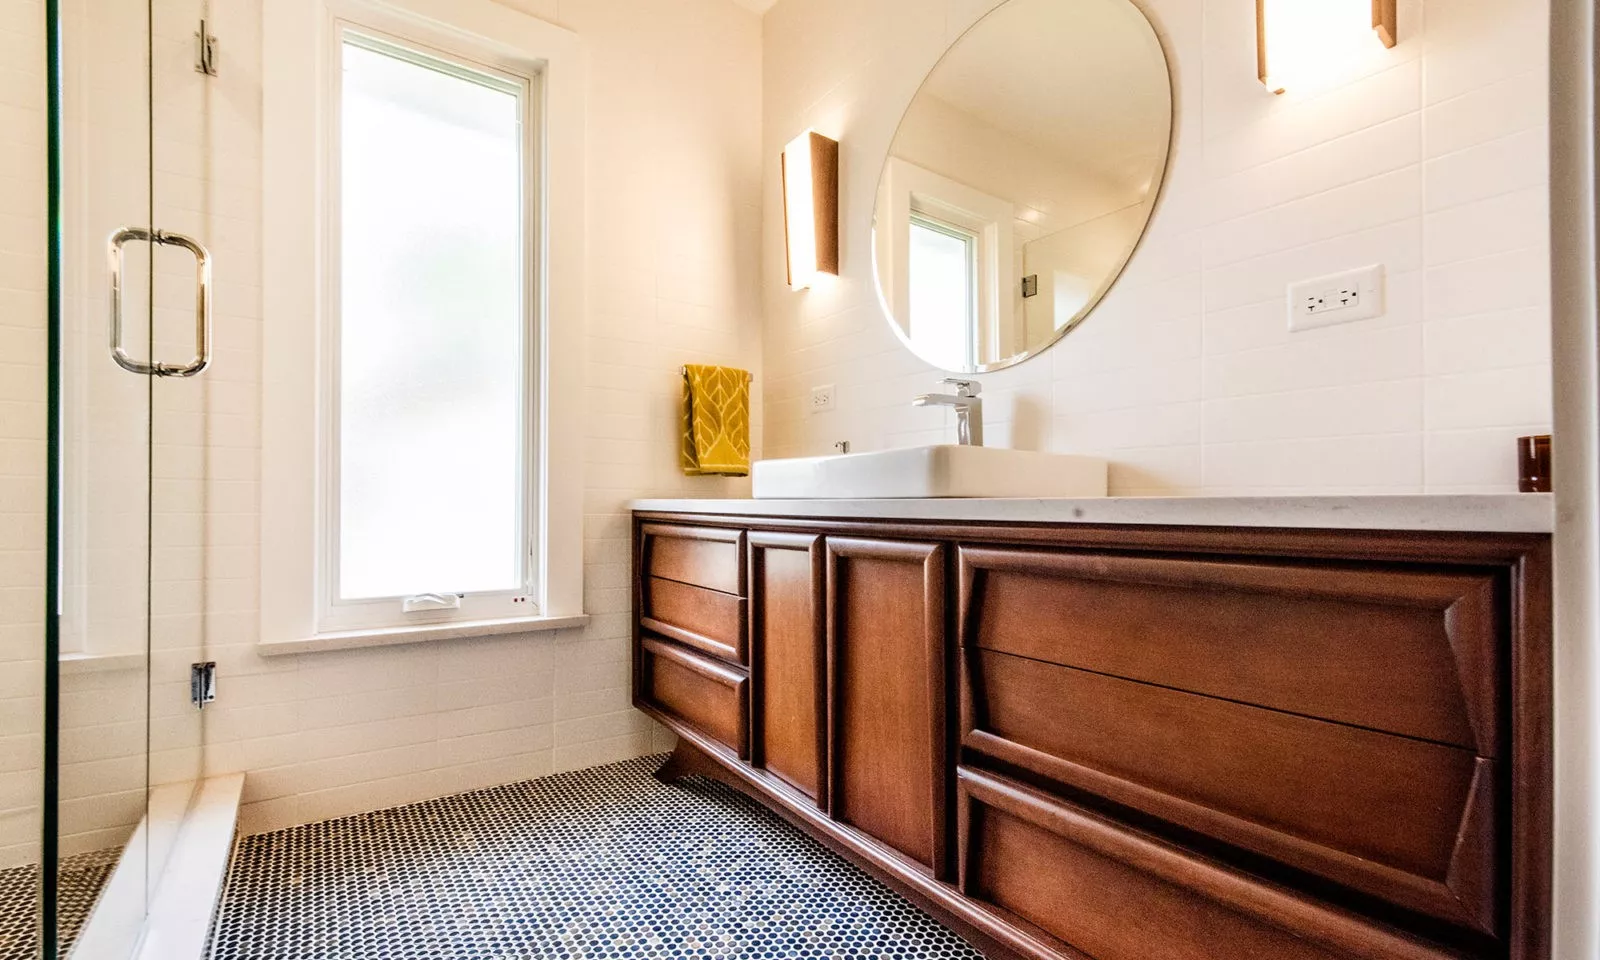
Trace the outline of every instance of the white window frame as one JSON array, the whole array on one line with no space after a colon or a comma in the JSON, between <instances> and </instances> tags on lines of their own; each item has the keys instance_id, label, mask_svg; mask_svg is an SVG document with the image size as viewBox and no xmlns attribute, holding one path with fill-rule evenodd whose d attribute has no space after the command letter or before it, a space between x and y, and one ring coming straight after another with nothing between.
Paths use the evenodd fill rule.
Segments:
<instances>
[{"instance_id":1,"label":"white window frame","mask_svg":"<svg viewBox=\"0 0 1600 960\"><path fill-rule=\"evenodd\" d=\"M536 97L540 78L534 70L517 71L514 62L470 60L453 50L438 49L338 16L329 48L327 157L328 211L324 280L327 284L321 388L324 444L321 450L323 574L318 577L318 627L321 631L381 628L394 625L512 618L538 614L542 606L535 592L539 581L535 501L538 492L531 479L539 473L537 414L538 326L540 322L538 265L539 125ZM403 596L354 600L341 598L342 510L341 360L342 292L343 69L344 49L353 37L357 45L378 53L443 65L470 79L489 78L518 98L520 128L522 275L522 370L521 453L518 511L520 583L512 590L455 594L459 607L400 613ZM437 590L453 590L457 584L430 585Z\"/></svg>"},{"instance_id":2,"label":"white window frame","mask_svg":"<svg viewBox=\"0 0 1600 960\"><path fill-rule=\"evenodd\" d=\"M968 294L965 313L965 341L963 345L964 365L971 367L978 362L980 346L980 284L983 237L980 231L943 219L935 213L927 212L913 199L908 221L908 229L919 227L963 242L965 248L966 282ZM915 317L910 315L909 320L913 324L907 335L915 339ZM908 242L907 271L909 277L910 267Z\"/></svg>"},{"instance_id":3,"label":"white window frame","mask_svg":"<svg viewBox=\"0 0 1600 960\"><path fill-rule=\"evenodd\" d=\"M873 250L876 270L887 282L878 284L884 308L894 320L895 332L910 349L909 235L911 218L915 214L969 231L978 238L975 293L977 298L976 317L978 332L975 361L966 372L981 372L987 364L1016 353L1015 344L1020 343L1021 290L1016 266L1015 205L895 156L888 159L880 187Z\"/></svg>"},{"instance_id":4,"label":"white window frame","mask_svg":"<svg viewBox=\"0 0 1600 960\"><path fill-rule=\"evenodd\" d=\"M583 258L583 53L576 34L486 0L275 0L263 6L263 410L260 649L265 653L288 653L559 628L582 624L583 553L582 410L585 321ZM403 614L398 599L335 603L337 496L337 397L338 143L342 40L347 30L486 74L525 82L526 247L525 300L531 310L526 341L529 546L526 590L466 597L460 609Z\"/></svg>"}]
</instances>

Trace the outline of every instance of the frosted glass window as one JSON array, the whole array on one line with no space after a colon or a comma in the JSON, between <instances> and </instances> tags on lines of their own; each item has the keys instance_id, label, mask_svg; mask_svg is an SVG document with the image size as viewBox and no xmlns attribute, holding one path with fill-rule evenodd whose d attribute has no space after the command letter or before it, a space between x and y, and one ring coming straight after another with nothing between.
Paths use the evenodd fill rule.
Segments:
<instances>
[{"instance_id":1,"label":"frosted glass window","mask_svg":"<svg viewBox=\"0 0 1600 960\"><path fill-rule=\"evenodd\" d=\"M912 217L910 224L908 277L909 283L910 336L917 354L948 370L970 366L974 334L974 308L975 237L930 219Z\"/></svg>"},{"instance_id":2,"label":"frosted glass window","mask_svg":"<svg viewBox=\"0 0 1600 960\"><path fill-rule=\"evenodd\" d=\"M339 211L337 600L389 598L426 593L479 593L519 590L527 583L527 383L521 86L421 54L347 36L342 48Z\"/></svg>"}]
</instances>

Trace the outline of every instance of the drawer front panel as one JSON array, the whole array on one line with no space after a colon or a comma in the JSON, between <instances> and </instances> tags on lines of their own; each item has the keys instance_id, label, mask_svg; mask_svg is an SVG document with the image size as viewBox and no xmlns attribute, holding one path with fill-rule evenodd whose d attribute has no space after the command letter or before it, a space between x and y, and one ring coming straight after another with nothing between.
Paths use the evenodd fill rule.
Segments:
<instances>
[{"instance_id":1,"label":"drawer front panel","mask_svg":"<svg viewBox=\"0 0 1600 960\"><path fill-rule=\"evenodd\" d=\"M929 872L939 874L945 858L944 685L945 637L943 600L944 554L941 545L830 538L826 545L829 616L828 665L833 712L829 796L832 816L893 848Z\"/></svg>"},{"instance_id":2,"label":"drawer front panel","mask_svg":"<svg viewBox=\"0 0 1600 960\"><path fill-rule=\"evenodd\" d=\"M963 656L967 711L963 727L965 745L972 750L1402 905L1486 933L1494 933L1496 881L1492 763L1458 747L1404 738L982 650L967 650Z\"/></svg>"},{"instance_id":3,"label":"drawer front panel","mask_svg":"<svg viewBox=\"0 0 1600 960\"><path fill-rule=\"evenodd\" d=\"M746 674L674 643L646 636L641 642L641 700L722 744L742 757L747 755Z\"/></svg>"},{"instance_id":4,"label":"drawer front panel","mask_svg":"<svg viewBox=\"0 0 1600 960\"><path fill-rule=\"evenodd\" d=\"M642 624L645 629L660 634L714 656L740 664L747 663L745 635L745 600L739 597L667 579L652 576L645 584Z\"/></svg>"},{"instance_id":5,"label":"drawer front panel","mask_svg":"<svg viewBox=\"0 0 1600 960\"><path fill-rule=\"evenodd\" d=\"M821 536L752 533L749 542L750 557L752 708L752 762L814 799L822 809L828 808L824 777L827 747L825 566Z\"/></svg>"},{"instance_id":6,"label":"drawer front panel","mask_svg":"<svg viewBox=\"0 0 1600 960\"><path fill-rule=\"evenodd\" d=\"M1062 551L965 547L960 550L962 644L1270 708L1462 747L1491 758L1500 753L1500 691L1495 675L1502 648L1503 600L1495 575L1352 567L1133 557Z\"/></svg>"},{"instance_id":7,"label":"drawer front panel","mask_svg":"<svg viewBox=\"0 0 1600 960\"><path fill-rule=\"evenodd\" d=\"M964 767L958 773L962 893L990 905L1099 960L1349 960L1356 957L1396 960L1445 960L1449 953L1231 870L1000 777Z\"/></svg>"},{"instance_id":8,"label":"drawer front panel","mask_svg":"<svg viewBox=\"0 0 1600 960\"><path fill-rule=\"evenodd\" d=\"M680 582L739 596L744 596L743 532L736 530L645 523L641 529L642 566L646 575Z\"/></svg>"}]
</instances>

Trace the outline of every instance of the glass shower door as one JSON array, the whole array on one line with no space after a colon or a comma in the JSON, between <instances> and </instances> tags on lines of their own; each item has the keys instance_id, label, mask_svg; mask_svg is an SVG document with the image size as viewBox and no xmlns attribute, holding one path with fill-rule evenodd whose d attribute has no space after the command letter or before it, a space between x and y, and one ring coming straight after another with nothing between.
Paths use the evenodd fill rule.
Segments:
<instances>
[{"instance_id":1,"label":"glass shower door","mask_svg":"<svg viewBox=\"0 0 1600 960\"><path fill-rule=\"evenodd\" d=\"M202 184L204 74L194 70L199 4L172 0L61 0L60 15L60 241L59 458L59 649L55 724L54 808L47 807L47 848L54 846L56 869L44 898L56 928L43 956L132 957L203 764L201 713L192 698L192 665L204 662L206 413L203 373L211 358L212 265L203 234L209 218Z\"/></svg>"},{"instance_id":2,"label":"glass shower door","mask_svg":"<svg viewBox=\"0 0 1600 960\"><path fill-rule=\"evenodd\" d=\"M113 360L113 341L125 357L150 348L153 263L147 244L120 243L114 313L110 237L123 232L152 230L149 28L146 0L110 0L94 4L70 0L60 5L61 96L60 269L60 512L56 522L60 553L60 633L56 769L55 840L59 866L54 885L56 955L67 957L95 913L90 948L131 956L144 915L144 882L149 844L139 832L148 796L151 439L153 378L125 370Z\"/></svg>"}]
</instances>

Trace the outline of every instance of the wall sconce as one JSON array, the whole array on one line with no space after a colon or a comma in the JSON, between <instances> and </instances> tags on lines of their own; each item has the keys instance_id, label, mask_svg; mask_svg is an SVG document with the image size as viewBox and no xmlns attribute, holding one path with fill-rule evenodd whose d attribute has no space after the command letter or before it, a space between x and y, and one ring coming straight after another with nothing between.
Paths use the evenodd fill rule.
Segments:
<instances>
[{"instance_id":1,"label":"wall sconce","mask_svg":"<svg viewBox=\"0 0 1600 960\"><path fill-rule=\"evenodd\" d=\"M1308 85L1338 73L1342 65L1369 52L1373 36L1384 47L1393 48L1396 43L1397 0L1257 0L1258 76L1271 92L1280 94L1290 87Z\"/></svg>"},{"instance_id":2,"label":"wall sconce","mask_svg":"<svg viewBox=\"0 0 1600 960\"><path fill-rule=\"evenodd\" d=\"M808 288L818 274L838 275L839 269L838 194L838 143L809 130L786 146L782 156L782 174L789 285L796 290Z\"/></svg>"}]
</instances>

